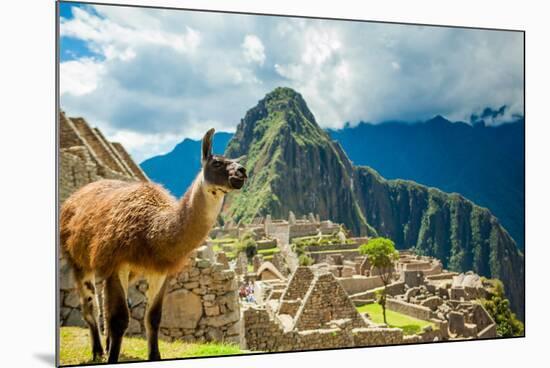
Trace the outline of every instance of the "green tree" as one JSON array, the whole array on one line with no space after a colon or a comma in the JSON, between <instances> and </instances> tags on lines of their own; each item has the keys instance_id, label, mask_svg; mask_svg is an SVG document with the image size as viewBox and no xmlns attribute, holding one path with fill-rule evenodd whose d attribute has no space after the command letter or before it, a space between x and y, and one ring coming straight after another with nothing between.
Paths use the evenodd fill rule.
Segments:
<instances>
[{"instance_id":1,"label":"green tree","mask_svg":"<svg viewBox=\"0 0 550 368\"><path fill-rule=\"evenodd\" d=\"M304 253L298 257L299 265L302 266L309 266L313 264L314 262L313 258L311 258L308 254Z\"/></svg>"},{"instance_id":2,"label":"green tree","mask_svg":"<svg viewBox=\"0 0 550 368\"><path fill-rule=\"evenodd\" d=\"M370 263L377 271L380 278L384 286L382 293L377 298L378 303L382 306L384 323L387 324L386 311L387 285L392 281L394 272L394 263L399 259L399 253L396 251L394 242L389 239L381 237L370 239L367 244L364 244L359 247L359 252L364 255L366 255Z\"/></svg>"},{"instance_id":3,"label":"green tree","mask_svg":"<svg viewBox=\"0 0 550 368\"><path fill-rule=\"evenodd\" d=\"M492 280L493 287L488 298L482 301L484 307L494 320L497 325L497 336L502 337L522 336L524 333L524 325L511 310L509 300L505 298L503 283L499 280Z\"/></svg>"},{"instance_id":4,"label":"green tree","mask_svg":"<svg viewBox=\"0 0 550 368\"><path fill-rule=\"evenodd\" d=\"M236 249L236 255L244 251L249 261L257 254L257 244L254 238L252 233L246 232L242 237L235 245Z\"/></svg>"}]
</instances>

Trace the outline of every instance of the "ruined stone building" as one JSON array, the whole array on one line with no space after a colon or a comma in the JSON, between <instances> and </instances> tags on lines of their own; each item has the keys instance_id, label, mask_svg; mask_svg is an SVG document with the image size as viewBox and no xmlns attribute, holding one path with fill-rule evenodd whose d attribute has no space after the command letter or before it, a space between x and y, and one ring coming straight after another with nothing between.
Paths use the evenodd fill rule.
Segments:
<instances>
[{"instance_id":1,"label":"ruined stone building","mask_svg":"<svg viewBox=\"0 0 550 368\"><path fill-rule=\"evenodd\" d=\"M106 139L98 128L93 128L82 118L67 118L62 111L59 117L59 160L60 164L59 171L59 199L61 203L75 191L86 184L101 179L115 179L127 181L148 181L147 176L133 160L121 144L116 142L110 142Z\"/></svg>"}]
</instances>

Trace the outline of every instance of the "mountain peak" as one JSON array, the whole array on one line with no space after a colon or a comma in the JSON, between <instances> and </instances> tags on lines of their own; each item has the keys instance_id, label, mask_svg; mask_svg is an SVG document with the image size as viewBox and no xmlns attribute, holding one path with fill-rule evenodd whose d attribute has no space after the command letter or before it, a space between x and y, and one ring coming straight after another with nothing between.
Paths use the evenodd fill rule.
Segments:
<instances>
[{"instance_id":1,"label":"mountain peak","mask_svg":"<svg viewBox=\"0 0 550 368\"><path fill-rule=\"evenodd\" d=\"M268 114L272 113L283 112L286 116L294 114L303 115L308 120L316 124L314 116L313 116L301 94L294 90L288 87L277 87L266 95L257 105L262 107Z\"/></svg>"},{"instance_id":2,"label":"mountain peak","mask_svg":"<svg viewBox=\"0 0 550 368\"><path fill-rule=\"evenodd\" d=\"M302 99L302 96L297 92L293 89L289 87L276 87L275 89L268 93L266 95L264 99L270 100L277 99Z\"/></svg>"},{"instance_id":3,"label":"mountain peak","mask_svg":"<svg viewBox=\"0 0 550 368\"><path fill-rule=\"evenodd\" d=\"M450 121L445 118L441 115L438 114L438 115L427 121L425 122L428 124L444 124L451 123Z\"/></svg>"},{"instance_id":4,"label":"mountain peak","mask_svg":"<svg viewBox=\"0 0 550 368\"><path fill-rule=\"evenodd\" d=\"M312 141L328 139L328 135L319 127L301 94L288 87L277 87L266 95L255 106L248 110L238 126L235 135L226 152L227 157L237 157L249 151L251 145L262 140L269 145L274 141L283 141L291 136L301 142L305 140Z\"/></svg>"}]
</instances>

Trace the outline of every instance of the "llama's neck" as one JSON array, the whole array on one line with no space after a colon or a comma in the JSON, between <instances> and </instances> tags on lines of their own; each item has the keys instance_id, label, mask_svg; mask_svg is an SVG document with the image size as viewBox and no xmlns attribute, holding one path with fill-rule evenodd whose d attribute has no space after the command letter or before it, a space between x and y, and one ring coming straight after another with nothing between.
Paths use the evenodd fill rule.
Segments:
<instances>
[{"instance_id":1,"label":"llama's neck","mask_svg":"<svg viewBox=\"0 0 550 368\"><path fill-rule=\"evenodd\" d=\"M219 190L214 190L207 185L204 179L201 171L191 186L180 200L176 207L167 220L166 235L163 242L165 245L166 257L177 263L178 258L184 258L193 250L203 243L212 227L215 223L222 206L224 197L224 193Z\"/></svg>"},{"instance_id":2,"label":"llama's neck","mask_svg":"<svg viewBox=\"0 0 550 368\"><path fill-rule=\"evenodd\" d=\"M188 192L182 198L179 203L179 212L185 219L182 225L187 226L195 226L194 222L199 222L207 225L208 231L213 226L222 207L224 196L224 192L215 188L208 186L204 179L202 170L197 176Z\"/></svg>"}]
</instances>

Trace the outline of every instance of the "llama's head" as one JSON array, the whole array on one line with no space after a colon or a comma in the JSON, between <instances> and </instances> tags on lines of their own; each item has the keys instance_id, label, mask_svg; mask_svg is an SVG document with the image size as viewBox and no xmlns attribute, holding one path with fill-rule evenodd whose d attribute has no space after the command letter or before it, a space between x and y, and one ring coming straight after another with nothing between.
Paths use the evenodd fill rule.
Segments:
<instances>
[{"instance_id":1,"label":"llama's head","mask_svg":"<svg viewBox=\"0 0 550 368\"><path fill-rule=\"evenodd\" d=\"M243 157L236 159L229 159L223 156L212 154L212 141L215 130L212 128L204 135L202 142L202 156L201 160L203 173L203 177L207 185L211 186L225 193L234 190L238 190L242 188L247 178L246 171L244 167L237 162Z\"/></svg>"}]
</instances>

